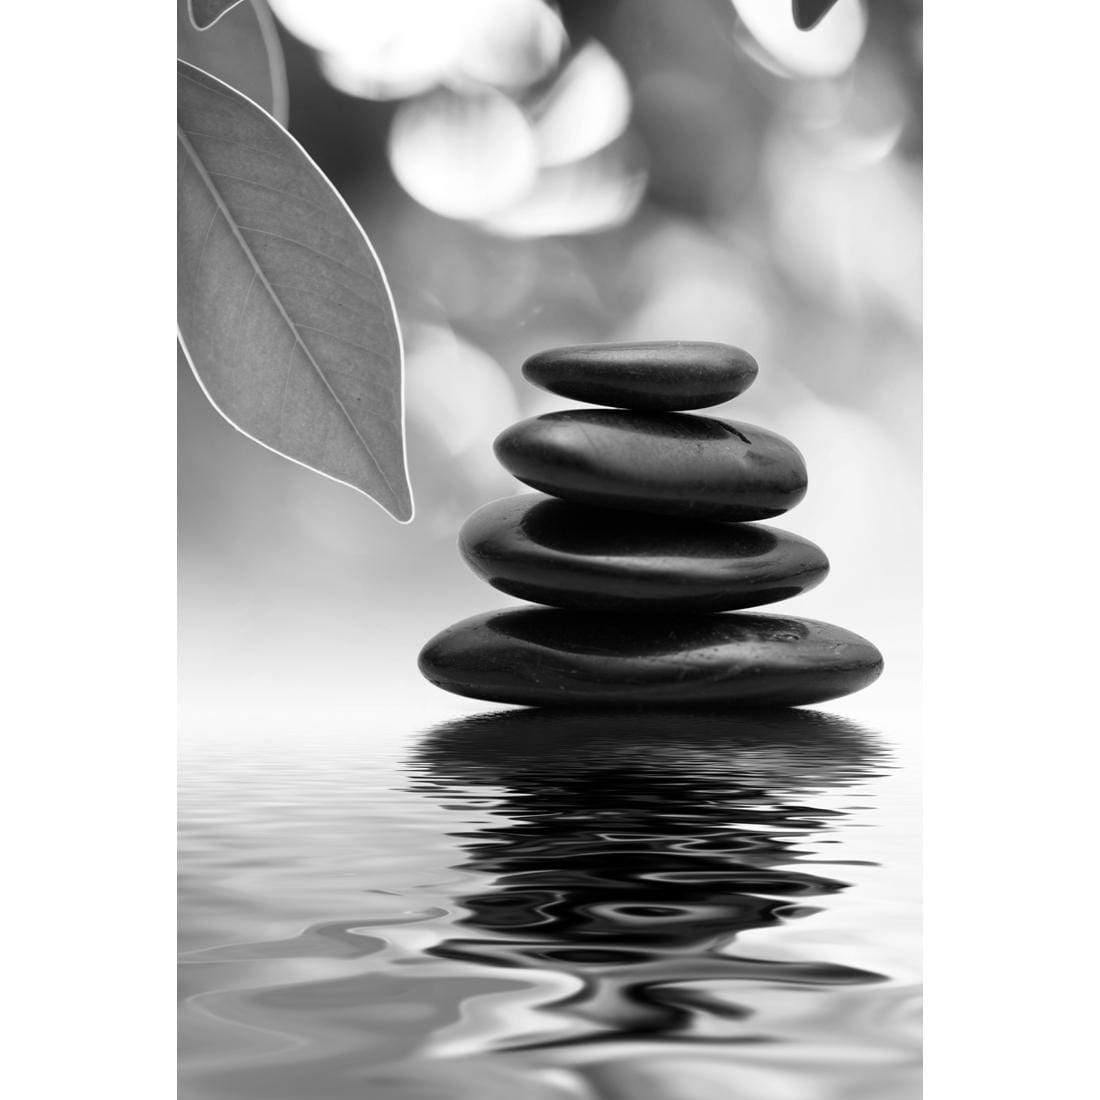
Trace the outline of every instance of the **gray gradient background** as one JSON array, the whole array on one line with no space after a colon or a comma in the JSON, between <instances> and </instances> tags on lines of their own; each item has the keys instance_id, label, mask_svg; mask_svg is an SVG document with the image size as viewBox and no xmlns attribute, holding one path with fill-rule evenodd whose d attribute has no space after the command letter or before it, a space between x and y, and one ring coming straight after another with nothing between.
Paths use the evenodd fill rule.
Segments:
<instances>
[{"instance_id":1,"label":"gray gradient background","mask_svg":"<svg viewBox=\"0 0 1100 1100\"><path fill-rule=\"evenodd\" d=\"M364 225L388 273L406 345L408 451L417 518L400 527L368 499L260 448L238 433L209 406L181 357L179 367L180 697L186 719L341 713L380 703L434 712L478 706L450 699L418 678L415 655L426 638L457 618L512 602L477 581L457 556L455 538L462 519L481 503L520 489L491 460L491 438L518 417L570 405L523 385L518 370L525 355L554 344L621 339L706 339L740 344L760 360L760 380L747 394L717 412L783 432L804 452L811 476L806 502L774 523L818 541L832 560L832 574L818 590L782 605L780 610L838 622L875 640L887 658L887 675L867 693L882 700L917 673L920 597L920 5L876 5L856 61L844 74L826 80L777 74L726 0L563 4L562 14L574 49L594 35L621 65L631 87L632 113L623 162L646 171L645 199L624 223L595 233L514 239L426 209L397 184L387 157L386 136L399 103L350 98L327 86L312 51L285 34L291 101L290 128L332 178Z\"/></svg>"}]
</instances>

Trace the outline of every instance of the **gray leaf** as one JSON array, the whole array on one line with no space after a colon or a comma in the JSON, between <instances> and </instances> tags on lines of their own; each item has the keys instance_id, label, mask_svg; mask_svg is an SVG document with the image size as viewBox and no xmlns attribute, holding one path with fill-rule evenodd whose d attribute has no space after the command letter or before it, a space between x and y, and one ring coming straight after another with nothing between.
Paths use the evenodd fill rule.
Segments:
<instances>
[{"instance_id":1,"label":"gray leaf","mask_svg":"<svg viewBox=\"0 0 1100 1100\"><path fill-rule=\"evenodd\" d=\"M208 74L182 61L178 62L179 159L178 298L180 338L198 380L216 408L237 428L263 445L370 496L402 523L412 518L413 507L405 460L402 350L390 291L371 245L339 195L296 141L253 103Z\"/></svg>"},{"instance_id":2,"label":"gray leaf","mask_svg":"<svg viewBox=\"0 0 1100 1100\"><path fill-rule=\"evenodd\" d=\"M200 31L195 28L188 12L189 0L177 0L177 56L226 82L253 100L284 124L287 120L287 90L284 58L272 16L263 0L250 0L235 7L210 30Z\"/></svg>"},{"instance_id":3,"label":"gray leaf","mask_svg":"<svg viewBox=\"0 0 1100 1100\"><path fill-rule=\"evenodd\" d=\"M808 31L814 28L824 17L838 0L792 0L793 15L796 26L801 30Z\"/></svg>"},{"instance_id":4,"label":"gray leaf","mask_svg":"<svg viewBox=\"0 0 1100 1100\"><path fill-rule=\"evenodd\" d=\"M229 10L241 1L239 0L188 0L192 22L198 29L203 30L214 24Z\"/></svg>"}]
</instances>

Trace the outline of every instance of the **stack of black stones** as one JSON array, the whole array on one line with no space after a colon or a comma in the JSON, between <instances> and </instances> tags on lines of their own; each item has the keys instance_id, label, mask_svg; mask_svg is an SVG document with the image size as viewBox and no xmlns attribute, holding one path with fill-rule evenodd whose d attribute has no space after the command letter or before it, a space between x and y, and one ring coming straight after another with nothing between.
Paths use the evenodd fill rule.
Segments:
<instances>
[{"instance_id":1,"label":"stack of black stones","mask_svg":"<svg viewBox=\"0 0 1100 1100\"><path fill-rule=\"evenodd\" d=\"M432 683L461 695L505 703L564 706L724 704L750 706L789 706L825 701L859 690L879 677L883 658L871 643L847 630L814 620L775 615L730 613L787 599L820 584L830 568L825 553L805 538L754 522L779 516L800 502L808 488L805 464L797 448L777 434L744 423L683 413L728 401L748 389L758 373L754 359L738 348L710 343L665 342L574 347L540 352L523 365L525 379L558 395L608 407L557 412L522 421L499 435L494 451L506 470L537 491L492 502L470 516L460 532L460 549L472 569L499 591L546 607L499 610L470 618L441 632L422 649L419 668Z\"/></svg>"}]
</instances>

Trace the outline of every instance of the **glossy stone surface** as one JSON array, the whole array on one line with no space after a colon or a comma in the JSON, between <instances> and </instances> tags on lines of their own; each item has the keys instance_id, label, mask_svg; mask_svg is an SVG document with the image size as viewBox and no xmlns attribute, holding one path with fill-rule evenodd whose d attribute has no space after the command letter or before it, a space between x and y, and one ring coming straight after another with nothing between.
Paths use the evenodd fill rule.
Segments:
<instances>
[{"instance_id":1,"label":"glossy stone surface","mask_svg":"<svg viewBox=\"0 0 1100 1100\"><path fill-rule=\"evenodd\" d=\"M529 382L556 394L588 403L646 411L669 411L698 409L720 404L742 394L755 380L758 370L756 361L746 352L733 346L715 343L659 342L588 345L550 349L532 356L523 364L523 375Z\"/></svg>"},{"instance_id":2,"label":"glossy stone surface","mask_svg":"<svg viewBox=\"0 0 1100 1100\"><path fill-rule=\"evenodd\" d=\"M844 629L812 620L753 614L636 617L546 609L515 609L475 615L443 631L425 645L418 662L422 673L436 686L457 694L485 700L526 705L731 704L750 706L789 706L821 702L854 692L873 682L881 672L883 658L870 642Z\"/></svg>"},{"instance_id":3,"label":"glossy stone surface","mask_svg":"<svg viewBox=\"0 0 1100 1100\"><path fill-rule=\"evenodd\" d=\"M828 561L822 550L805 538L763 525L720 523L597 509L535 494L524 494L495 501L476 511L460 529L460 551L473 570L496 589L522 599L564 608L644 612L721 611L755 607L792 597L817 585L828 573Z\"/></svg>"},{"instance_id":4,"label":"glossy stone surface","mask_svg":"<svg viewBox=\"0 0 1100 1100\"><path fill-rule=\"evenodd\" d=\"M805 496L807 475L803 458L791 442L765 429L715 418L676 413L654 414L614 410L575 410L526 419L503 431L493 446L500 463L519 480L543 492L580 503L661 514L733 521L761 520L781 515Z\"/></svg>"}]
</instances>

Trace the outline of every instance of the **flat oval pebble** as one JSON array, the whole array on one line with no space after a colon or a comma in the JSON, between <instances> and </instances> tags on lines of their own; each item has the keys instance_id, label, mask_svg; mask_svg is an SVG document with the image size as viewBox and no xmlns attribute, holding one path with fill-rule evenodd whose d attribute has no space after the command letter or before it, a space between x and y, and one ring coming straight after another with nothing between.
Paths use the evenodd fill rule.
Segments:
<instances>
[{"instance_id":1,"label":"flat oval pebble","mask_svg":"<svg viewBox=\"0 0 1100 1100\"><path fill-rule=\"evenodd\" d=\"M777 434L758 427L715 418L676 413L658 414L596 409L552 413L521 421L502 432L493 445L498 459L509 472L534 489L579 503L660 514L732 521L762 520L778 516L796 505L805 495L808 480L804 460L793 444Z\"/></svg>"},{"instance_id":2,"label":"flat oval pebble","mask_svg":"<svg viewBox=\"0 0 1100 1100\"><path fill-rule=\"evenodd\" d=\"M743 393L754 382L759 368L751 355L736 347L717 343L668 341L574 346L545 350L529 358L521 369L526 380L553 393L583 402L646 411L668 411L698 409L723 403Z\"/></svg>"},{"instance_id":3,"label":"flat oval pebble","mask_svg":"<svg viewBox=\"0 0 1100 1100\"><path fill-rule=\"evenodd\" d=\"M459 536L460 551L473 570L496 589L521 599L564 608L644 612L721 611L761 606L800 594L822 581L830 568L824 552L806 538L761 525L722 523L599 510L531 493L502 499L481 507L464 523Z\"/></svg>"},{"instance_id":4,"label":"flat oval pebble","mask_svg":"<svg viewBox=\"0 0 1100 1100\"><path fill-rule=\"evenodd\" d=\"M440 632L421 651L418 667L426 678L445 691L484 700L525 705L733 704L749 706L790 706L821 702L854 692L875 681L882 669L882 656L870 642L847 630L818 621L770 615L740 614L639 617L545 609L515 609L478 614Z\"/></svg>"}]
</instances>

